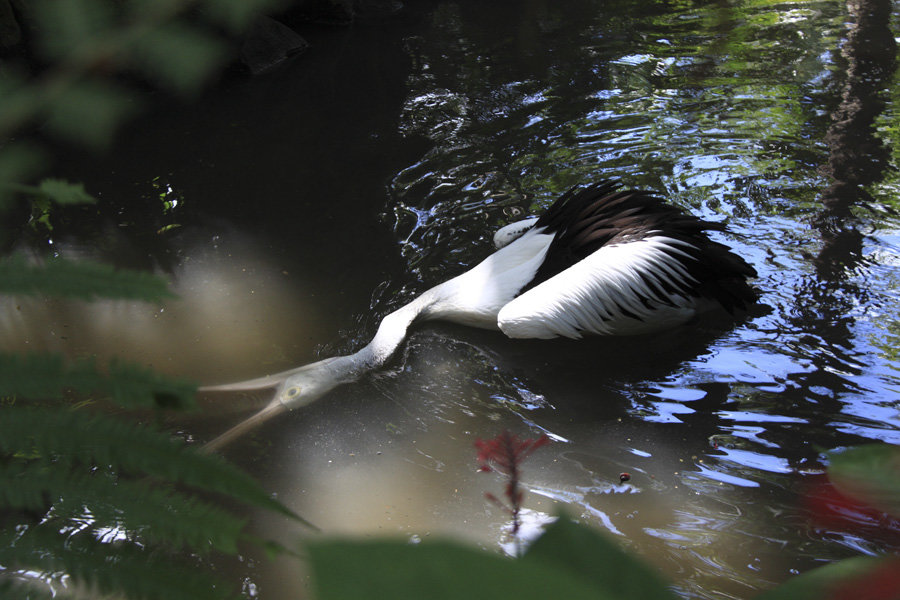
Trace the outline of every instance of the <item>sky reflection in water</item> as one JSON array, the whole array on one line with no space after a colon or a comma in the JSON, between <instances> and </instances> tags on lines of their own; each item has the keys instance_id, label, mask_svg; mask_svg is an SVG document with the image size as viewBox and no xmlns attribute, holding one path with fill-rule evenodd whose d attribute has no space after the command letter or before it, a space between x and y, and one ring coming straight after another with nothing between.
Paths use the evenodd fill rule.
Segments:
<instances>
[{"instance_id":1,"label":"sky reflection in water","mask_svg":"<svg viewBox=\"0 0 900 600\"><path fill-rule=\"evenodd\" d=\"M714 221L728 221L732 234L723 238L758 268L760 290L771 311L722 334L699 353L659 379L596 368L578 377L615 391L596 401L619 403L625 414L616 421L646 432L675 427L675 447L637 447L651 474L672 469L659 454L681 455L670 487L653 497L686 488L677 513L691 515L642 532L674 546L706 529L695 574L681 573L683 589L702 596L722 597L713 580L724 572L734 575L737 596L779 579L820 559L861 551L855 536L812 529L796 505L803 478L823 472L822 450L877 440L900 442L900 386L894 353L882 349L897 342L896 329L896 219L881 211L867 217L864 250L838 248L845 267L825 279L817 262L829 248L811 223L821 208L818 197L830 180L819 170L830 150L822 145L845 59L836 53L845 18L838 4L824 2L772 7L748 1L729 10L706 7L624 19L626 25L599 14L586 14L578 30L543 32L538 41L504 38L490 45L464 5L448 4L417 41L403 128L433 140L434 146L422 160L399 173L391 188L399 206L431 207L425 219L397 219L393 225L409 254L409 267L426 286L457 265L472 265L471 232L504 222L510 204L526 212L544 206L568 186L603 175L664 192L674 201ZM582 509L582 516L620 535L622 514L633 501L593 500L575 478L554 488L538 482L535 492ZM533 431L542 425L570 441L559 456L589 452L585 437L539 417L525 416ZM533 386L557 410L556 420L578 419L567 395ZM593 454L595 465L584 469L613 481L616 468L599 466L626 450L616 446ZM556 65L522 65L523 50L559 57ZM708 508L695 494L737 506L740 517ZM895 183L873 188L878 199L893 203ZM600 420L592 425L615 446L615 428ZM472 185L487 169L492 172L491 186ZM453 127L432 126L440 114L452 116ZM730 526L740 529L720 545L719 534ZM633 535L630 542L645 549L644 535ZM621 461L639 470L642 463L634 458ZM636 509L624 518L649 518ZM471 53L481 42L484 54Z\"/></svg>"}]
</instances>

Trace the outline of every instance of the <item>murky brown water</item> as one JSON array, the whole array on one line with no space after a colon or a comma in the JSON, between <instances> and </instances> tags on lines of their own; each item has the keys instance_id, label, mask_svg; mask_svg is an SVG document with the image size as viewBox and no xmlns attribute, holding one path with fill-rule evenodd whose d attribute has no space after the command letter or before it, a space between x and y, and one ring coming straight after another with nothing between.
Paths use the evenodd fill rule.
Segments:
<instances>
[{"instance_id":1,"label":"murky brown water","mask_svg":"<svg viewBox=\"0 0 900 600\"><path fill-rule=\"evenodd\" d=\"M608 176L654 190L707 219L728 221L731 234L719 236L754 264L768 312L730 329L713 323L648 338L575 342L512 342L499 335L439 324L418 328L390 367L271 424L226 451L228 456L258 476L281 500L329 533L400 535L415 539L448 534L495 550L504 546L506 517L482 497L503 484L476 469L473 441L509 429L523 436L551 435L557 442L534 456L526 466L528 524L536 528L559 509L606 530L662 569L687 598L744 598L826 561L898 548L897 535L867 522L828 529L812 521L800 499L825 466L822 451L876 440L900 444L900 304L900 220L892 215L900 185L896 171L883 170L894 149L897 107L888 87L894 66L889 57L863 61L853 54L851 18L842 2L609 3L525 1L515 8L446 1L406 9L405 15L324 35L306 56L262 78L233 82L196 107L165 107L124 133L113 156L86 164L73 157L63 164L103 198L129 207L124 213L53 239L60 253L100 255L121 264L151 266L170 275L180 299L161 306L31 300L0 303L3 350L45 349L124 356L209 384L254 377L361 347L385 314L488 254L493 230L517 215L539 209L570 185ZM247 558L240 566L247 593L269 599L292 598L305 584L294 563ZM251 398L206 398L215 415L177 425L196 440L211 439L258 405ZM856 103L875 103L875 127L849 126L855 137L842 139L832 124ZM872 197L854 227L833 225L847 203L862 201L861 183ZM258 515L257 529L291 544L305 533ZM855 88L847 73L865 67L871 90ZM848 185L832 189L828 172L840 175ZM848 163L872 168L847 175ZM157 203L174 200L178 205L164 213ZM181 226L161 235L154 231L169 223Z\"/></svg>"}]
</instances>

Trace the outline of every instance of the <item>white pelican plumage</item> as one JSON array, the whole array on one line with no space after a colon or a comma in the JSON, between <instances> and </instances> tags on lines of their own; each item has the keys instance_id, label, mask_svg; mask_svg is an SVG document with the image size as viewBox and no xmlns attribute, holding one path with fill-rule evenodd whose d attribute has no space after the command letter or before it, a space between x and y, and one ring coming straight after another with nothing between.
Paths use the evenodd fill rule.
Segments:
<instances>
[{"instance_id":1,"label":"white pelican plumage","mask_svg":"<svg viewBox=\"0 0 900 600\"><path fill-rule=\"evenodd\" d=\"M265 409L206 445L215 448L275 414L310 403L337 386L383 365L401 344L413 322L439 319L475 327L498 330L512 338L579 338L585 335L623 335L647 333L686 323L699 313L719 306L732 313L756 302L756 294L746 279L756 276L755 270L725 246L710 239L705 231L724 227L700 219L643 191L623 191L617 182L603 181L589 186L572 188L558 199L539 217L526 219L499 229L494 238L498 250L468 271L430 289L384 318L371 342L353 355L330 358L268 377L201 390L229 391L278 387L274 398Z\"/></svg>"}]
</instances>

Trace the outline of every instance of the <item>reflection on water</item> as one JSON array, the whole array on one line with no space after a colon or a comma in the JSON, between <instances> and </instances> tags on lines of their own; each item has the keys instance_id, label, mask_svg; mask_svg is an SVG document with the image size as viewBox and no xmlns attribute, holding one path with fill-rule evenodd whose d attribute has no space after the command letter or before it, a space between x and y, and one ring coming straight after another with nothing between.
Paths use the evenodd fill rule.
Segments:
<instances>
[{"instance_id":1,"label":"reflection on water","mask_svg":"<svg viewBox=\"0 0 900 600\"><path fill-rule=\"evenodd\" d=\"M95 185L118 194L166 173L192 216L167 238L175 257L171 273L182 299L162 307L54 305L37 302L0 307L4 349L61 348L73 353L126 354L209 383L259 375L363 345L383 316L425 289L469 267L488 253L495 228L545 205L568 186L607 176L657 191L705 218L728 223L730 234L718 236L755 266L766 308L738 325L704 322L665 335L621 340L514 342L490 333L437 324L416 331L391 366L263 429L228 452L287 504L330 533L403 535L414 541L449 534L498 550L505 543L506 516L482 498L500 482L476 471L472 442L508 428L525 437L545 432L556 441L526 464L528 522L537 527L561 508L607 531L660 567L689 598L743 598L826 561L897 548L897 533L876 528L826 527L812 522L800 499L826 467L822 451L877 440L900 445L900 311L900 221L890 213L900 190L897 172L883 170L899 109L884 92L894 68L892 45L881 56L861 55L856 39L885 41L882 22L865 24L834 1L762 2L524 2L515 10L489 3L437 1L416 7L377 35L362 25L297 64L209 99L196 113L159 115L132 132L113 162L117 176L97 173ZM257 561L240 569L263 598L291 598L302 583L294 563ZM259 516L258 530L293 544L299 534L271 516ZM219 421L185 430L209 438L226 426ZM880 168L863 172L845 167L870 158ZM211 213L230 226L200 225Z\"/></svg>"}]
</instances>

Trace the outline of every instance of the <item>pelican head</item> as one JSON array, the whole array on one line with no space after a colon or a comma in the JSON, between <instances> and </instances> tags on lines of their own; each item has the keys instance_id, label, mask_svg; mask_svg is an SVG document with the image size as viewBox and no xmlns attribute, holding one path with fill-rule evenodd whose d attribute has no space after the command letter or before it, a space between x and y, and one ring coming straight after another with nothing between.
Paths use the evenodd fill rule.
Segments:
<instances>
[{"instance_id":1,"label":"pelican head","mask_svg":"<svg viewBox=\"0 0 900 600\"><path fill-rule=\"evenodd\" d=\"M295 370L280 384L276 393L275 399L287 408L292 409L308 405L321 397L338 385L353 379L351 372L342 364L341 357L327 359L310 364Z\"/></svg>"}]
</instances>

